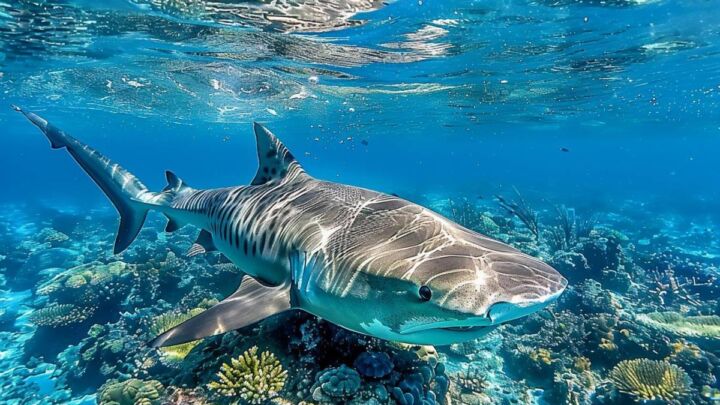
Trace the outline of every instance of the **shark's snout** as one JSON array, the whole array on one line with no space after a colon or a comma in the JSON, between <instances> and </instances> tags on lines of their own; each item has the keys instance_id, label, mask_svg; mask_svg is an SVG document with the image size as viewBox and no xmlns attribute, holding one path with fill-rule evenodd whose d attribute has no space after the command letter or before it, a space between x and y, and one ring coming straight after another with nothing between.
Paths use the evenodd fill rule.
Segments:
<instances>
[{"instance_id":1,"label":"shark's snout","mask_svg":"<svg viewBox=\"0 0 720 405\"><path fill-rule=\"evenodd\" d=\"M556 300L565 289L568 283L566 279L552 267L538 260L523 256L520 260L502 263L495 266L500 275L505 274L505 277L498 277L499 285L507 287L503 294L498 294L495 302L491 303L485 314L491 321L495 325L514 320L531 314L544 308Z\"/></svg>"},{"instance_id":2,"label":"shark's snout","mask_svg":"<svg viewBox=\"0 0 720 405\"><path fill-rule=\"evenodd\" d=\"M474 272L461 272L449 274L444 281L449 288L448 293L441 297L439 304L444 307L462 314L460 318L487 318L495 325L528 315L545 307L557 299L567 286L567 280L552 267L537 259L518 252L503 252L486 255Z\"/></svg>"}]
</instances>

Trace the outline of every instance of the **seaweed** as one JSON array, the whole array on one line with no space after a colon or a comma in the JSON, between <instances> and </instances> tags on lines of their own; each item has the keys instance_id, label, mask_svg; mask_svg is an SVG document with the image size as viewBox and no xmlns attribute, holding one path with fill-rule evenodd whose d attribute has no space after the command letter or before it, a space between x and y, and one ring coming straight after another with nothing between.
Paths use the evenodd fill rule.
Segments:
<instances>
[{"instance_id":1,"label":"seaweed","mask_svg":"<svg viewBox=\"0 0 720 405\"><path fill-rule=\"evenodd\" d=\"M516 195L515 200L508 200L500 195L496 195L496 198L500 206L519 219L531 233L536 240L539 238L538 213L532 208L515 187L512 187Z\"/></svg>"}]
</instances>

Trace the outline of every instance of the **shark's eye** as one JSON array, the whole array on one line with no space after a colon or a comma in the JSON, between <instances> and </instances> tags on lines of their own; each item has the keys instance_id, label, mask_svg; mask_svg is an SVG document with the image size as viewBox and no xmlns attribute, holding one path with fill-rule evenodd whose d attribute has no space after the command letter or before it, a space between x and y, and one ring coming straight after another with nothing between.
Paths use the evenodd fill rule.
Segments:
<instances>
[{"instance_id":1,"label":"shark's eye","mask_svg":"<svg viewBox=\"0 0 720 405\"><path fill-rule=\"evenodd\" d=\"M419 292L419 296L422 302L423 301L428 301L431 299L432 295L432 291L428 286L424 285L420 287Z\"/></svg>"}]
</instances>

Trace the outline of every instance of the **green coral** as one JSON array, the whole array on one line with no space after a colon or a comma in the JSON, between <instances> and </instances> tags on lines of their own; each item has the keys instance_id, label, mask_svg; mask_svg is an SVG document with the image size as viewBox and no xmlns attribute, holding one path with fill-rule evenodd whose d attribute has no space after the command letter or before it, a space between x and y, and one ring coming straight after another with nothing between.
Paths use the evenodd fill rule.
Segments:
<instances>
[{"instance_id":1,"label":"green coral","mask_svg":"<svg viewBox=\"0 0 720 405\"><path fill-rule=\"evenodd\" d=\"M688 395L691 389L691 380L687 373L681 368L666 361L659 361L647 359L623 360L613 368L609 375L610 379L619 391L629 395L637 401L653 401L657 400L669 402L676 402Z\"/></svg>"},{"instance_id":2,"label":"green coral","mask_svg":"<svg viewBox=\"0 0 720 405\"><path fill-rule=\"evenodd\" d=\"M150 332L153 336L157 336L169 330L204 311L204 308L196 308L183 313L169 312L159 315L153 319L150 328ZM176 365L181 362L201 340L195 340L189 342L160 348L161 360L168 365Z\"/></svg>"},{"instance_id":3,"label":"green coral","mask_svg":"<svg viewBox=\"0 0 720 405\"><path fill-rule=\"evenodd\" d=\"M159 405L166 389L158 380L150 380L146 381L137 379L130 379L122 382L114 380L109 381L101 387L97 396L99 405Z\"/></svg>"},{"instance_id":4,"label":"green coral","mask_svg":"<svg viewBox=\"0 0 720 405\"><path fill-rule=\"evenodd\" d=\"M48 306L34 310L29 318L32 323L39 326L60 327L82 322L89 318L94 313L94 307L88 307L78 306L71 304L52 304Z\"/></svg>"},{"instance_id":5,"label":"green coral","mask_svg":"<svg viewBox=\"0 0 720 405\"><path fill-rule=\"evenodd\" d=\"M74 267L62 272L38 287L36 292L40 295L49 295L64 289L78 289L87 286L113 287L112 283L116 278L127 274L128 264L120 261L116 261L107 264L103 264L98 262L89 263Z\"/></svg>"},{"instance_id":6,"label":"green coral","mask_svg":"<svg viewBox=\"0 0 720 405\"><path fill-rule=\"evenodd\" d=\"M217 375L219 379L208 384L209 388L225 396L238 397L252 404L258 404L275 397L284 386L287 378L287 373L273 353L267 351L262 352L259 357L257 353L258 349L255 345L236 358L232 358L230 363L224 363Z\"/></svg>"},{"instance_id":7,"label":"green coral","mask_svg":"<svg viewBox=\"0 0 720 405\"><path fill-rule=\"evenodd\" d=\"M676 312L656 312L652 313L638 315L637 320L640 322L657 329L672 333L679 336L688 337L698 337L710 339L720 339L720 316L713 315L705 316L685 316Z\"/></svg>"}]
</instances>

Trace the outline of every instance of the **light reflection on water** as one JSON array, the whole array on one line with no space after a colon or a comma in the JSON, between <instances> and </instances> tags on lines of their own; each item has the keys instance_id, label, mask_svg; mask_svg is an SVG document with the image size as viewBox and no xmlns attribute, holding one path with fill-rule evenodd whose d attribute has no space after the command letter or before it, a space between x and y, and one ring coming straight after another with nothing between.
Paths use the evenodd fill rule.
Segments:
<instances>
[{"instance_id":1,"label":"light reflection on water","mask_svg":"<svg viewBox=\"0 0 720 405\"><path fill-rule=\"evenodd\" d=\"M62 109L90 108L144 115L169 115L181 120L192 110L194 119L234 122L276 116L292 118L304 110L329 113L350 100L356 113L373 115L381 104L386 118L401 114L401 101L423 97L415 112L457 128L497 122L558 124L572 117L591 125L618 120L633 122L681 122L689 117L717 119L718 65L717 60L719 15L711 12L712 5L698 2L593 1L447 2L392 2L386 5L372 0L336 0L329 2L213 2L196 0L113 2L113 8L102 3L23 0L0 4L0 39L2 60L0 88L7 99L45 100ZM694 70L678 75L672 72L691 59ZM423 126L419 119L403 124Z\"/></svg>"}]
</instances>

